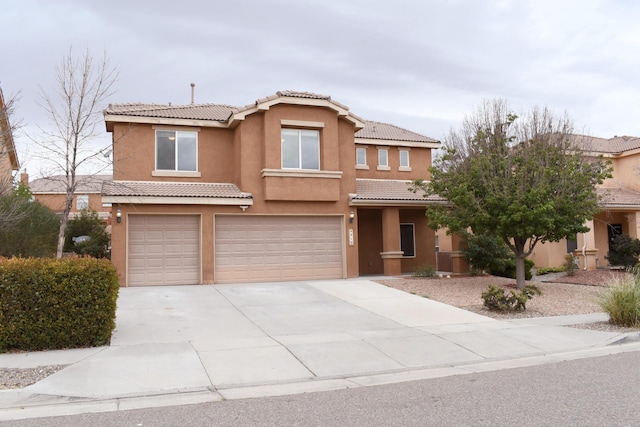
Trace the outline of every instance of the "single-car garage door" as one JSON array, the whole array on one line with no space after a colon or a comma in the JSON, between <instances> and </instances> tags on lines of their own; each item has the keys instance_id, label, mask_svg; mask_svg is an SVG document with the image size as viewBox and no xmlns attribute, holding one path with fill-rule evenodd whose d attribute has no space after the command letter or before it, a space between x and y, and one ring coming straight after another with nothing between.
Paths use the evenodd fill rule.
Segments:
<instances>
[{"instance_id":1,"label":"single-car garage door","mask_svg":"<svg viewBox=\"0 0 640 427\"><path fill-rule=\"evenodd\" d=\"M200 217L192 215L129 215L128 220L128 286L157 285L173 285L196 284L200 283Z\"/></svg>"},{"instance_id":2,"label":"single-car garage door","mask_svg":"<svg viewBox=\"0 0 640 427\"><path fill-rule=\"evenodd\" d=\"M341 217L321 216L248 216L215 216L215 282L219 283L319 279L344 278Z\"/></svg>"}]
</instances>

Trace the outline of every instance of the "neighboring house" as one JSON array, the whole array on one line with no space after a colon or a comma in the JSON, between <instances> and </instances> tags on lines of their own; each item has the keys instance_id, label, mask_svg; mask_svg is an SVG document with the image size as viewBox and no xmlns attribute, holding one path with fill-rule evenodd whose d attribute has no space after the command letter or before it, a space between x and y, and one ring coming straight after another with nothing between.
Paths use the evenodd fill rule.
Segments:
<instances>
[{"instance_id":1,"label":"neighboring house","mask_svg":"<svg viewBox=\"0 0 640 427\"><path fill-rule=\"evenodd\" d=\"M102 185L104 181L112 181L113 175L76 175L77 185L72 206L69 217L71 219L78 216L82 210L89 210L97 212L99 218L109 224L111 215L111 207L108 203L103 204L101 193ZM61 214L64 210L66 199L66 176L62 175L36 179L30 182L27 174L22 174L21 180L28 184L29 188L35 199L52 210Z\"/></svg>"},{"instance_id":2,"label":"neighboring house","mask_svg":"<svg viewBox=\"0 0 640 427\"><path fill-rule=\"evenodd\" d=\"M2 189L11 184L13 176L13 171L17 171L19 168L19 163L9 119L7 112L7 109L1 88L0 89L0 194Z\"/></svg>"},{"instance_id":3,"label":"neighboring house","mask_svg":"<svg viewBox=\"0 0 640 427\"><path fill-rule=\"evenodd\" d=\"M601 198L601 211L587 225L590 229L588 233L578 235L576 240L538 245L531 257L538 267L558 266L563 264L565 255L572 252L578 259L580 268L591 269L609 266L606 258L611 240L618 234L624 234L640 239L640 137L621 136L608 139L578 135L577 140L578 146L586 156L594 157L601 156L612 161L613 177L605 181L597 190Z\"/></svg>"},{"instance_id":4,"label":"neighboring house","mask_svg":"<svg viewBox=\"0 0 640 427\"><path fill-rule=\"evenodd\" d=\"M303 92L283 91L244 107L211 104L175 106L171 105L113 104L105 112L106 127L113 137L114 173L112 182L104 181L102 200L113 205L112 258L124 286L190 284L345 278L363 275L393 275L410 272L426 264L435 266L435 233L426 226L425 205L444 201L408 192L408 181L417 178L430 179L431 151L441 146L439 141L392 125L363 120L327 96Z\"/></svg>"}]
</instances>

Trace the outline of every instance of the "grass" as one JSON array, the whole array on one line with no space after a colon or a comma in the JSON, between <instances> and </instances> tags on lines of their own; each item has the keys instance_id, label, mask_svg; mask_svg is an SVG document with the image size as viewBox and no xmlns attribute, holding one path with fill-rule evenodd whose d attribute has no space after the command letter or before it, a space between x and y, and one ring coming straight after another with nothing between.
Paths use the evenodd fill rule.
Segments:
<instances>
[{"instance_id":1,"label":"grass","mask_svg":"<svg viewBox=\"0 0 640 427\"><path fill-rule=\"evenodd\" d=\"M610 287L608 288L598 296L598 302L600 306L610 317L610 323L620 326L626 326L631 327L640 326L640 276L635 275L621 278L613 278L610 283Z\"/></svg>"}]
</instances>

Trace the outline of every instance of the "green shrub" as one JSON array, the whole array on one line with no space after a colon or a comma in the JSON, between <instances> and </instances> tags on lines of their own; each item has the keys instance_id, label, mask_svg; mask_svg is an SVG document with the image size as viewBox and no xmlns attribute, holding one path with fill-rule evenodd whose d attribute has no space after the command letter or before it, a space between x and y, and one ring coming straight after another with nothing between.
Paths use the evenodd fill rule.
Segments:
<instances>
[{"instance_id":1,"label":"green shrub","mask_svg":"<svg viewBox=\"0 0 640 427\"><path fill-rule=\"evenodd\" d=\"M91 211L83 210L78 217L69 220L65 233L65 237L64 252L74 252L80 255L88 255L97 258L109 258L110 237L106 230L105 225L100 220L97 212ZM73 238L86 235L90 239L83 242L77 243L73 241Z\"/></svg>"},{"instance_id":2,"label":"green shrub","mask_svg":"<svg viewBox=\"0 0 640 427\"><path fill-rule=\"evenodd\" d=\"M415 271L414 276L417 277L434 277L435 275L435 268L430 265L426 264L417 268Z\"/></svg>"},{"instance_id":3,"label":"green shrub","mask_svg":"<svg viewBox=\"0 0 640 427\"><path fill-rule=\"evenodd\" d=\"M15 350L29 351L97 346L108 344L115 325L116 302L119 289L118 277L115 269L109 260L73 257L59 260L38 258L22 258L0 259L0 352Z\"/></svg>"},{"instance_id":4,"label":"green shrub","mask_svg":"<svg viewBox=\"0 0 640 427\"><path fill-rule=\"evenodd\" d=\"M488 309L492 311L503 312L507 312L522 311L526 309L526 302L535 295L542 295L540 289L533 285L527 285L518 293L510 290L508 295L503 288L490 284L488 290L482 293L483 305Z\"/></svg>"},{"instance_id":5,"label":"green shrub","mask_svg":"<svg viewBox=\"0 0 640 427\"><path fill-rule=\"evenodd\" d=\"M601 307L610 317L610 323L621 326L640 326L640 276L635 275L622 278L616 277L609 284L609 288L598 296L598 302Z\"/></svg>"},{"instance_id":6,"label":"green shrub","mask_svg":"<svg viewBox=\"0 0 640 427\"><path fill-rule=\"evenodd\" d=\"M488 272L495 271L500 271L504 270L506 262L513 257L512 252L500 239L493 236L479 235L468 235L468 248L463 250L464 257L469 263L472 269L472 274L479 274L484 271Z\"/></svg>"},{"instance_id":7,"label":"green shrub","mask_svg":"<svg viewBox=\"0 0 640 427\"><path fill-rule=\"evenodd\" d=\"M640 254L640 240L632 238L627 235L617 235L612 241L610 245L610 249L606 257L611 265L618 266L623 266L630 269L638 263Z\"/></svg>"},{"instance_id":8,"label":"green shrub","mask_svg":"<svg viewBox=\"0 0 640 427\"><path fill-rule=\"evenodd\" d=\"M516 279L516 261L513 257L505 261L502 269L493 269L488 272L492 275L502 277L511 278ZM532 271L531 271L534 265L533 261L529 259L524 259L525 269L525 280L531 280L533 276Z\"/></svg>"},{"instance_id":9,"label":"green shrub","mask_svg":"<svg viewBox=\"0 0 640 427\"><path fill-rule=\"evenodd\" d=\"M544 275L551 273L556 273L563 272L567 271L565 266L560 266L558 267L541 267L537 269L536 274L537 275L539 276Z\"/></svg>"}]
</instances>

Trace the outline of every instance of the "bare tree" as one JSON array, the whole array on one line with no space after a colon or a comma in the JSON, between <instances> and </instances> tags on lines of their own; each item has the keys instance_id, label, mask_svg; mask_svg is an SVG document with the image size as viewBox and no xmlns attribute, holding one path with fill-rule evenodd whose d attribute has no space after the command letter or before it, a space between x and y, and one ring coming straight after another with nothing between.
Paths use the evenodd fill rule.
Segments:
<instances>
[{"instance_id":1,"label":"bare tree","mask_svg":"<svg viewBox=\"0 0 640 427\"><path fill-rule=\"evenodd\" d=\"M47 178L59 180L66 190L66 197L58 236L57 257L61 258L65 239L65 232L75 193L79 183L80 168L91 169L93 176L110 167L110 161L106 155L109 145L101 147L97 140L103 132L98 128L102 123L102 111L109 96L113 94L118 75L117 70L111 66L105 53L99 62L95 62L88 50L77 58L71 48L56 68L56 78L55 87L51 94L41 89L42 105L52 122L52 129L46 130L40 127L43 138L34 141L42 150L44 163L53 166L47 172Z\"/></svg>"}]
</instances>

